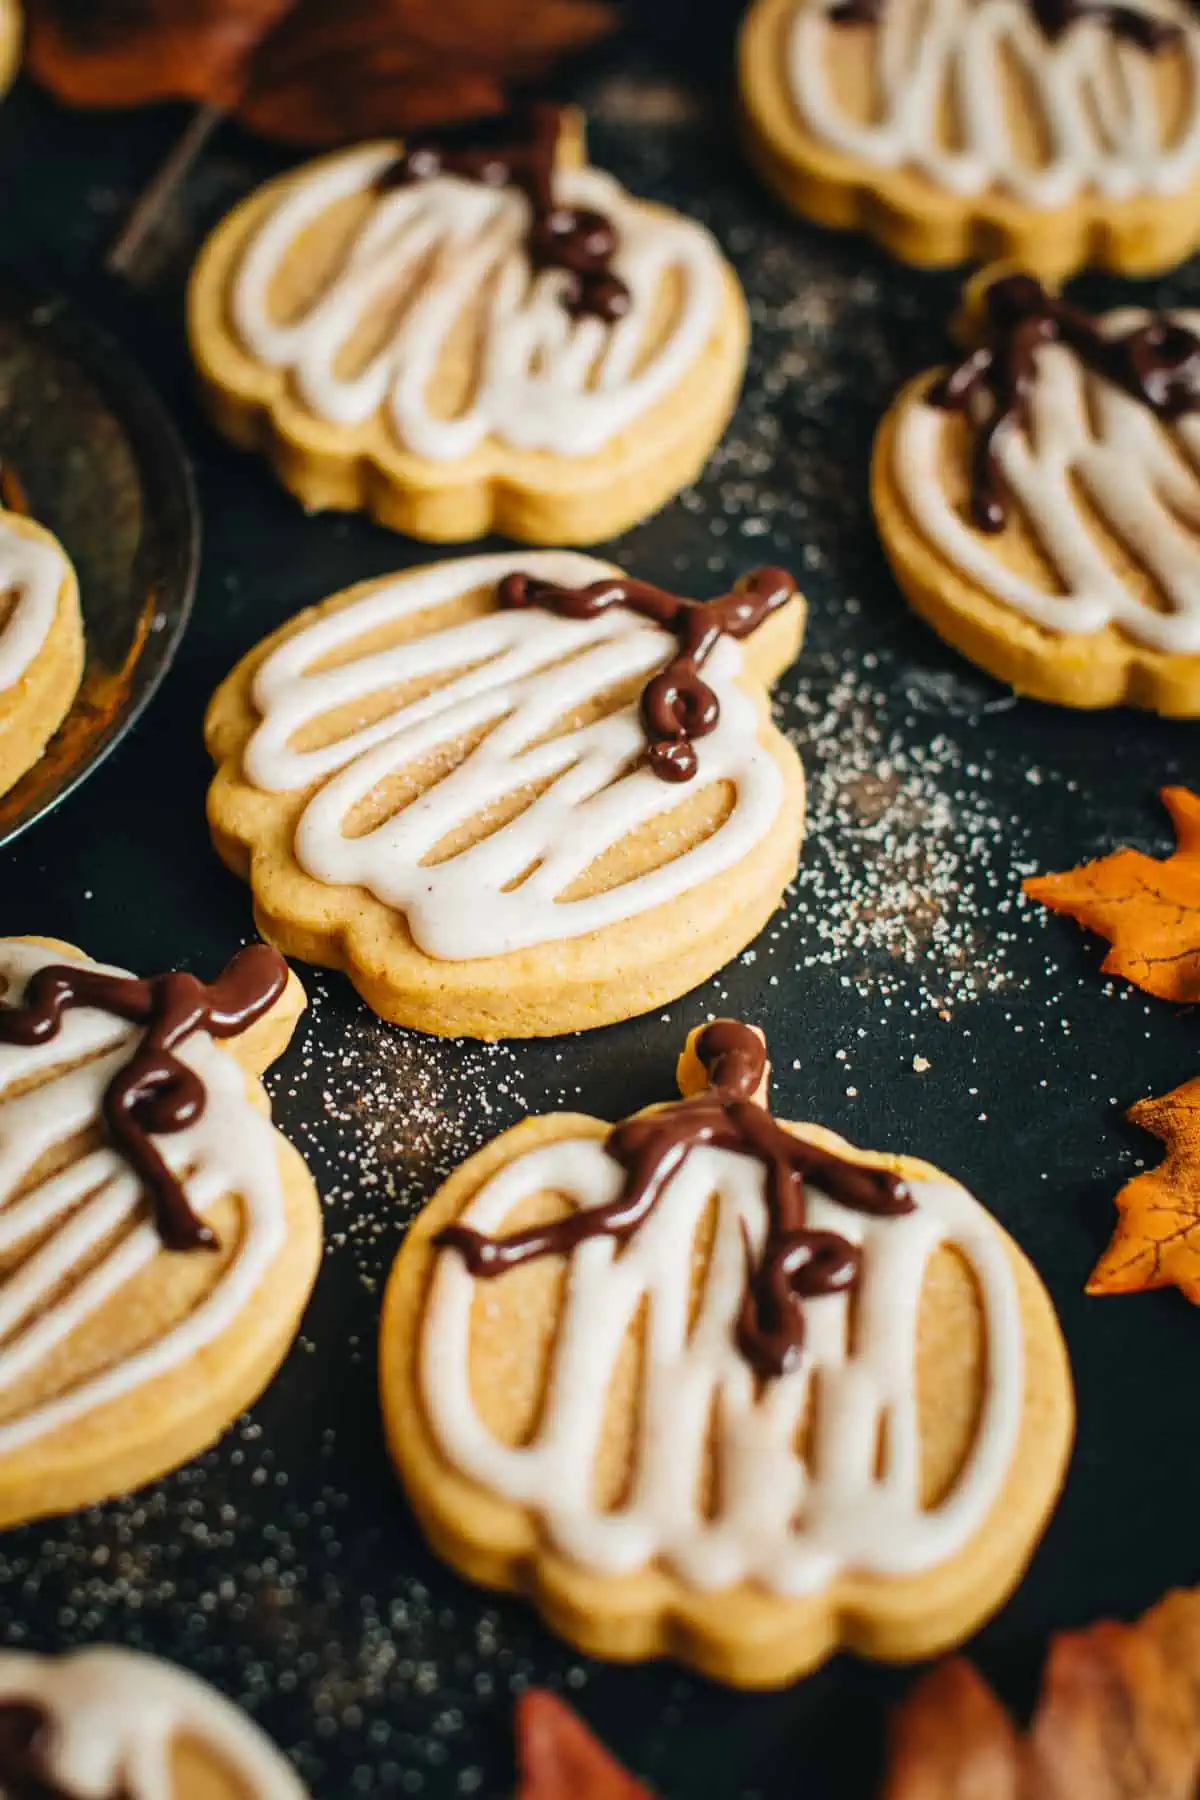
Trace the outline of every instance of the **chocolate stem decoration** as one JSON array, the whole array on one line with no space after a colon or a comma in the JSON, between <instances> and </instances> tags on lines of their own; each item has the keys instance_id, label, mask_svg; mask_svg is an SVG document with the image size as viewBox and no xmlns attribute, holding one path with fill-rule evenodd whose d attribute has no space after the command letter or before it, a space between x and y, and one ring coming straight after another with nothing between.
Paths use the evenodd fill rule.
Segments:
<instances>
[{"instance_id":1,"label":"chocolate stem decoration","mask_svg":"<svg viewBox=\"0 0 1200 1800\"><path fill-rule=\"evenodd\" d=\"M67 1010L91 1007L146 1029L127 1063L113 1075L103 1097L102 1114L110 1139L138 1176L152 1205L155 1226L165 1247L172 1250L216 1249L218 1237L191 1207L183 1182L169 1167L151 1138L187 1129L201 1117L208 1098L202 1079L173 1053L199 1030L218 1038L236 1037L265 1014L284 991L289 972L282 955L261 943L241 950L212 985L180 971L142 980L69 964L47 965L32 975L20 1005L0 1006L0 1043L34 1047L54 1040Z\"/></svg>"},{"instance_id":2,"label":"chocolate stem decoration","mask_svg":"<svg viewBox=\"0 0 1200 1800\"><path fill-rule=\"evenodd\" d=\"M0 1703L0 1789L6 1800L82 1800L76 1791L64 1789L50 1772L46 1752L53 1728L51 1718L42 1707L34 1703L14 1700ZM123 1781L118 1788L110 1791L105 1800L131 1800Z\"/></svg>"},{"instance_id":3,"label":"chocolate stem decoration","mask_svg":"<svg viewBox=\"0 0 1200 1800\"><path fill-rule=\"evenodd\" d=\"M0 506L7 512L25 517L32 517L32 511L27 492L18 471L12 462L7 459L0 459Z\"/></svg>"},{"instance_id":4,"label":"chocolate stem decoration","mask_svg":"<svg viewBox=\"0 0 1200 1800\"><path fill-rule=\"evenodd\" d=\"M1152 54L1179 42L1183 27L1177 22L1113 0L1029 0L1030 9L1039 28L1050 42L1057 43L1073 25L1086 20L1098 21L1116 36ZM838 0L827 15L834 24L881 24L888 0Z\"/></svg>"},{"instance_id":5,"label":"chocolate stem decoration","mask_svg":"<svg viewBox=\"0 0 1200 1800\"><path fill-rule=\"evenodd\" d=\"M1093 372L1104 377L1168 422L1200 408L1200 336L1160 315L1117 336L1106 336L1088 314L1045 289L1033 275L1014 274L995 281L986 291L987 340L955 368L935 380L927 395L930 405L971 416L977 398L984 398L984 418L978 425L972 452L970 511L973 523L984 532L999 532L1008 520L1008 497L998 454L1004 437L1014 425L1029 431L1030 401L1037 379L1037 354L1044 345L1063 343Z\"/></svg>"},{"instance_id":6,"label":"chocolate stem decoration","mask_svg":"<svg viewBox=\"0 0 1200 1800\"><path fill-rule=\"evenodd\" d=\"M398 159L382 171L375 184L378 192L447 174L493 187L515 186L526 196L532 213L526 248L533 269L560 268L570 276L562 301L571 317L590 315L612 324L627 314L632 303L628 287L611 269L618 247L618 235L611 221L600 212L557 205L554 196L554 172L562 118L561 109L547 102L530 106L523 138L497 148L459 147L431 134L412 138Z\"/></svg>"},{"instance_id":7,"label":"chocolate stem decoration","mask_svg":"<svg viewBox=\"0 0 1200 1800\"><path fill-rule=\"evenodd\" d=\"M766 1049L757 1034L739 1021L719 1020L703 1030L695 1046L712 1084L705 1092L624 1121L610 1132L605 1149L626 1173L622 1191L614 1201L495 1238L459 1224L440 1231L434 1245L459 1252L473 1276L488 1279L541 1256L570 1254L580 1243L602 1235L624 1244L649 1216L692 1149L705 1145L755 1157L766 1170L767 1236L757 1264L747 1238L747 1280L735 1333L740 1353L766 1380L782 1375L797 1364L805 1342L804 1300L851 1289L861 1270L860 1248L835 1232L808 1227L806 1185L810 1182L840 1205L872 1217L898 1216L914 1210L908 1185L886 1170L860 1165L784 1130L753 1096L766 1072Z\"/></svg>"},{"instance_id":8,"label":"chocolate stem decoration","mask_svg":"<svg viewBox=\"0 0 1200 1800\"><path fill-rule=\"evenodd\" d=\"M729 594L703 603L687 599L633 578L617 575L579 587L564 587L518 571L505 577L498 586L498 604L503 608L541 607L573 620L589 619L620 605L675 633L679 651L648 683L641 697L641 719L649 741L648 762L658 778L678 783L693 779L699 767L693 741L711 733L719 723L720 703L699 672L723 634L742 640L793 597L797 586L785 570L767 567L748 573Z\"/></svg>"}]
</instances>

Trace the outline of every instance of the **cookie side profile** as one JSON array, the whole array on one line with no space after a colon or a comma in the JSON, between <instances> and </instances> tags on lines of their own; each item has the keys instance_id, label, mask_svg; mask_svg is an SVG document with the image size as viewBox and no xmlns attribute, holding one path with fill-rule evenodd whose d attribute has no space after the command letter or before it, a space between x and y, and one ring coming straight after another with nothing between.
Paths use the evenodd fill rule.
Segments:
<instances>
[{"instance_id":1,"label":"cookie side profile","mask_svg":"<svg viewBox=\"0 0 1200 1800\"><path fill-rule=\"evenodd\" d=\"M291 1344L316 1273L321 1247L320 1203L305 1163L273 1127L258 1075L285 1048L304 1005L302 988L277 953L260 944L242 951L209 987L181 973L137 981L50 939L0 939L0 1190L4 1268L0 1278L0 1525L70 1510L127 1491L181 1464L213 1441L264 1388Z\"/></svg>"},{"instance_id":2,"label":"cookie side profile","mask_svg":"<svg viewBox=\"0 0 1200 1800\"><path fill-rule=\"evenodd\" d=\"M1046 290L1030 276L1008 274L987 285L985 340L953 371L922 375L900 394L882 423L873 455L872 502L885 550L909 602L946 641L1019 692L1062 705L1090 708L1127 703L1176 717L1200 712L1200 315L1125 308L1096 320Z\"/></svg>"},{"instance_id":3,"label":"cookie side profile","mask_svg":"<svg viewBox=\"0 0 1200 1800\"><path fill-rule=\"evenodd\" d=\"M7 1794L57 1800L307 1800L307 1792L283 1755L244 1713L204 1681L151 1655L100 1645L54 1657L0 1650L0 1787Z\"/></svg>"},{"instance_id":4,"label":"cookie side profile","mask_svg":"<svg viewBox=\"0 0 1200 1800\"><path fill-rule=\"evenodd\" d=\"M1191 254L1200 238L1200 22L1182 0L1159 7L1090 8L1080 0L898 0L755 0L743 27L740 48L740 93L749 153L768 182L793 209L822 224L867 231L899 258L922 267L1008 258L1055 280L1089 263L1135 276L1170 268Z\"/></svg>"},{"instance_id":5,"label":"cookie side profile","mask_svg":"<svg viewBox=\"0 0 1200 1800\"><path fill-rule=\"evenodd\" d=\"M0 92L6 91L16 76L20 65L23 33L20 7L17 0L0 0Z\"/></svg>"},{"instance_id":6,"label":"cookie side profile","mask_svg":"<svg viewBox=\"0 0 1200 1800\"><path fill-rule=\"evenodd\" d=\"M41 757L49 741L69 711L80 686L84 664L84 637L77 578L70 561L53 535L31 519L0 510L0 795L8 791Z\"/></svg>"},{"instance_id":7,"label":"cookie side profile","mask_svg":"<svg viewBox=\"0 0 1200 1800\"><path fill-rule=\"evenodd\" d=\"M770 721L767 688L798 651L804 604L784 571L759 570L717 601L690 602L575 552L542 552L459 559L363 584L296 617L240 663L211 701L205 737L218 770L209 795L209 825L222 858L251 884L259 930L288 954L343 969L382 1018L444 1035L535 1036L601 1025L651 1009L709 977L761 931L794 871L803 828L804 776L796 752Z\"/></svg>"},{"instance_id":8,"label":"cookie side profile","mask_svg":"<svg viewBox=\"0 0 1200 1800\"><path fill-rule=\"evenodd\" d=\"M694 1034L680 1066L685 1101L650 1109L614 1128L582 1115L529 1119L468 1160L410 1228L387 1284L380 1336L381 1396L388 1443L414 1510L434 1549L471 1581L528 1594L554 1630L586 1652L625 1661L670 1654L719 1680L748 1688L787 1684L842 1646L894 1661L929 1655L963 1638L1000 1605L1019 1578L1058 1495L1074 1428L1067 1351L1049 1299L1024 1255L966 1190L923 1161L859 1151L819 1126L776 1123L765 1107L766 1049L749 1027L723 1020Z\"/></svg>"},{"instance_id":9,"label":"cookie side profile","mask_svg":"<svg viewBox=\"0 0 1200 1800\"><path fill-rule=\"evenodd\" d=\"M315 162L260 189L220 224L198 259L189 290L189 336L206 406L218 427L239 446L264 452L286 486L309 508L365 509L392 528L429 541L464 541L494 531L533 543L589 543L612 537L656 510L698 474L725 427L740 389L748 334L745 300L712 236L692 220L629 196L610 176L583 163L581 140L555 109L537 108L527 135L497 151L453 151L430 142L368 144Z\"/></svg>"}]
</instances>

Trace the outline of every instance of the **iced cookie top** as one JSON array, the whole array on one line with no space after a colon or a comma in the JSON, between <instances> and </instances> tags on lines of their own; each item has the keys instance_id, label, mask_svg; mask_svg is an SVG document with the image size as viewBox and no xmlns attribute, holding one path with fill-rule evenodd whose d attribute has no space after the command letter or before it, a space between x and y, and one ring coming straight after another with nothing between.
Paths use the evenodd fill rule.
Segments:
<instances>
[{"instance_id":1,"label":"iced cookie top","mask_svg":"<svg viewBox=\"0 0 1200 1800\"><path fill-rule=\"evenodd\" d=\"M1200 315L1127 308L1096 318L1047 291L1030 275L1008 275L986 290L986 339L958 367L902 400L896 419L892 471L901 498L922 533L956 570L1039 626L1064 634L1090 634L1112 626L1149 649L1185 656L1200 649Z\"/></svg>"},{"instance_id":2,"label":"iced cookie top","mask_svg":"<svg viewBox=\"0 0 1200 1800\"><path fill-rule=\"evenodd\" d=\"M300 868L323 883L362 887L403 916L420 951L442 961L467 961L575 938L647 912L734 868L772 830L784 800L785 780L767 744L761 705L743 681L743 644L795 595L791 578L779 570L760 570L719 601L689 602L577 553L541 552L469 558L402 574L341 605L315 611L268 651L254 673L251 694L258 721L241 757L243 778L261 793L277 796ZM690 799L706 805L723 784L728 800L705 826L683 824L677 810Z\"/></svg>"},{"instance_id":3,"label":"iced cookie top","mask_svg":"<svg viewBox=\"0 0 1200 1800\"><path fill-rule=\"evenodd\" d=\"M981 1206L956 1183L924 1171L911 1179L815 1130L810 1137L774 1120L765 1103L766 1058L759 1035L728 1019L700 1031L694 1050L709 1085L681 1101L636 1115L602 1136L554 1136L508 1161L474 1193L459 1218L434 1240L436 1260L421 1329L419 1381L430 1429L450 1464L496 1493L536 1511L554 1545L587 1568L619 1576L661 1560L691 1587L709 1591L752 1580L778 1596L819 1592L845 1570L911 1575L948 1559L980 1529L1002 1491L1021 1429L1024 1389L1022 1322L1014 1269L1005 1241ZM952 1246L977 1294L983 1369L965 1449L936 1497L926 1492L919 1345L937 1307L926 1284L933 1260L940 1247ZM538 1289L555 1322L542 1381L528 1432L499 1428L495 1401L479 1397L486 1359L472 1353L485 1318L520 1331L536 1304L528 1287L505 1313L505 1285L566 1259L566 1277ZM972 1387L968 1357L938 1362L941 1401L956 1384ZM611 1455L625 1428L629 1463L613 1501Z\"/></svg>"},{"instance_id":4,"label":"iced cookie top","mask_svg":"<svg viewBox=\"0 0 1200 1800\"><path fill-rule=\"evenodd\" d=\"M1129 5L1078 0L887 0L798 0L786 39L786 78L797 113L808 130L824 144L881 169L912 170L949 192L967 198L995 189L1030 207L1053 210L1092 194L1114 201L1179 194L1200 175L1200 22L1184 0L1141 0Z\"/></svg>"},{"instance_id":5,"label":"iced cookie top","mask_svg":"<svg viewBox=\"0 0 1200 1800\"><path fill-rule=\"evenodd\" d=\"M304 1800L307 1792L284 1758L258 1728L224 1697L195 1677L154 1657L102 1646L55 1658L0 1650L0 1789L13 1800L188 1800L192 1791L216 1800Z\"/></svg>"},{"instance_id":6,"label":"iced cookie top","mask_svg":"<svg viewBox=\"0 0 1200 1800\"><path fill-rule=\"evenodd\" d=\"M55 620L59 594L68 569L67 559L50 538L20 525L9 512L0 511L0 700L6 689L15 687L44 648Z\"/></svg>"},{"instance_id":7,"label":"iced cookie top","mask_svg":"<svg viewBox=\"0 0 1200 1800\"><path fill-rule=\"evenodd\" d=\"M269 367L288 372L296 401L321 420L350 431L380 416L403 449L438 462L466 457L490 439L520 450L583 458L598 453L672 393L709 345L721 318L729 276L713 238L693 221L631 198L610 175L555 157L561 133L557 109L538 108L524 135L494 150L460 150L423 140L406 149L378 143L313 164L289 182L244 244L229 296L229 318L244 348Z\"/></svg>"},{"instance_id":8,"label":"iced cookie top","mask_svg":"<svg viewBox=\"0 0 1200 1800\"><path fill-rule=\"evenodd\" d=\"M119 1399L203 1350L236 1320L281 1249L285 1235L284 1198L274 1128L247 1091L247 1074L215 1041L237 1037L268 1011L287 984L287 964L265 945L248 948L209 987L182 973L142 980L33 942L0 939L0 1249L6 1263L0 1281L0 1455L18 1449ZM151 1268L165 1251L194 1253L196 1290L186 1296L179 1316L159 1316ZM93 1321L119 1291L127 1295L128 1348L94 1341ZM205 1220L210 1208L228 1195L238 1195L243 1212L240 1230L226 1243Z\"/></svg>"}]
</instances>

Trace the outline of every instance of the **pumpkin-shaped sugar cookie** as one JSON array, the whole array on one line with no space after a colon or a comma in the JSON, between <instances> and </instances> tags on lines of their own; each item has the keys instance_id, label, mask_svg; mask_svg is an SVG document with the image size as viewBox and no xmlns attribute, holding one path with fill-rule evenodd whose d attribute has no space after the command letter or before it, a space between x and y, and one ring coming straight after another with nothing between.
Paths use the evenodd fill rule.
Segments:
<instances>
[{"instance_id":1,"label":"pumpkin-shaped sugar cookie","mask_svg":"<svg viewBox=\"0 0 1200 1800\"><path fill-rule=\"evenodd\" d=\"M762 929L794 871L803 828L804 788L799 756L770 719L766 691L798 649L805 607L786 571L762 568L712 600L694 601L572 552L463 558L366 583L302 613L241 661L212 699L205 734L218 771L209 795L209 820L220 855L251 883L260 931L287 953L344 969L382 1018L445 1035L536 1036L600 1025L651 1009L711 975Z\"/></svg>"},{"instance_id":2,"label":"pumpkin-shaped sugar cookie","mask_svg":"<svg viewBox=\"0 0 1200 1800\"><path fill-rule=\"evenodd\" d=\"M1020 272L980 281L981 340L956 367L920 376L901 392L880 426L873 458L872 500L885 550L909 601L949 643L1019 692L1073 707L1102 707L1125 702L1179 717L1200 715L1200 313L1157 314L1132 306L1095 318Z\"/></svg>"},{"instance_id":3,"label":"pumpkin-shaped sugar cookie","mask_svg":"<svg viewBox=\"0 0 1200 1800\"><path fill-rule=\"evenodd\" d=\"M13 511L0 509L0 795L8 791L38 760L71 707L80 686L84 665L84 638L77 578L67 555L52 534L36 522Z\"/></svg>"},{"instance_id":4,"label":"pumpkin-shaped sugar cookie","mask_svg":"<svg viewBox=\"0 0 1200 1800\"><path fill-rule=\"evenodd\" d=\"M22 21L19 0L0 0L0 92L5 91L16 76L20 63L22 43Z\"/></svg>"},{"instance_id":5,"label":"pumpkin-shaped sugar cookie","mask_svg":"<svg viewBox=\"0 0 1200 1800\"><path fill-rule=\"evenodd\" d=\"M737 1686L788 1683L842 1645L892 1660L928 1655L965 1636L999 1604L1019 1577L1055 1500L1072 1436L1072 1396L1065 1349L1050 1301L1026 1258L970 1193L926 1162L857 1150L821 1127L777 1122L765 1106L765 1046L747 1026L723 1020L694 1034L680 1067L684 1101L649 1109L614 1127L571 1114L527 1120L470 1159L431 1201L402 1245L386 1293L379 1349L387 1439L414 1509L434 1548L469 1579L530 1595L552 1627L588 1653L628 1660L668 1653Z\"/></svg>"},{"instance_id":6,"label":"pumpkin-shaped sugar cookie","mask_svg":"<svg viewBox=\"0 0 1200 1800\"><path fill-rule=\"evenodd\" d=\"M321 1253L320 1207L311 1177L298 1154L273 1127L258 1075L286 1046L303 1005L302 989L277 953L260 944L241 951L211 985L179 972L142 980L96 963L52 939L0 939L0 1526L73 1509L126 1491L179 1465L208 1445L265 1387L295 1336Z\"/></svg>"},{"instance_id":7,"label":"pumpkin-shaped sugar cookie","mask_svg":"<svg viewBox=\"0 0 1200 1800\"><path fill-rule=\"evenodd\" d=\"M369 510L381 521L420 539L461 542L494 530L534 543L589 543L612 537L663 504L698 473L725 426L740 387L747 340L746 308L737 280L707 230L666 208L633 198L611 177L585 163L577 123L544 106L497 148L452 148L444 142L372 143L327 157L265 186L218 227L199 259L190 290L189 339L213 420L237 443L266 453L281 479L306 506Z\"/></svg>"},{"instance_id":8,"label":"pumpkin-shaped sugar cookie","mask_svg":"<svg viewBox=\"0 0 1200 1800\"><path fill-rule=\"evenodd\" d=\"M1200 20L1187 0L817 0L754 0L742 31L740 83L750 152L770 183L794 209L824 224L867 230L906 262L942 265L1006 257L1058 279L1090 262L1135 275L1165 269L1189 256L1200 241Z\"/></svg>"}]
</instances>

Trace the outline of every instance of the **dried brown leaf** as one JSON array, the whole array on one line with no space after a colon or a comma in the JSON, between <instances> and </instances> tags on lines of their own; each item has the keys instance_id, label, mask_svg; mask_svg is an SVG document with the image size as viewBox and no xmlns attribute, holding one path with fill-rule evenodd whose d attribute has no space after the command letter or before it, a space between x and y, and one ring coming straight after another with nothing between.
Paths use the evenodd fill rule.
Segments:
<instances>
[{"instance_id":1,"label":"dried brown leaf","mask_svg":"<svg viewBox=\"0 0 1200 1800\"><path fill-rule=\"evenodd\" d=\"M966 1658L953 1659L924 1676L892 1719L883 1800L1195 1800L1200 1772L1200 1590L1174 1591L1133 1625L1106 1622L1056 1638L1048 1656L1039 1703L1028 1734L1020 1735L991 1691Z\"/></svg>"},{"instance_id":2,"label":"dried brown leaf","mask_svg":"<svg viewBox=\"0 0 1200 1800\"><path fill-rule=\"evenodd\" d=\"M166 99L185 99L230 110L262 134L294 144L331 144L362 136L402 133L503 112L512 86L545 76L560 58L587 47L614 26L614 7L606 0L336 0L189 0L186 8L171 0L28 0L27 63L34 76L68 104L126 108Z\"/></svg>"},{"instance_id":3,"label":"dried brown leaf","mask_svg":"<svg viewBox=\"0 0 1200 1800\"><path fill-rule=\"evenodd\" d=\"M616 1762L567 1703L546 1690L531 1689L521 1696L516 1709L517 1756L519 1777L516 1800L652 1800L648 1790Z\"/></svg>"}]
</instances>

